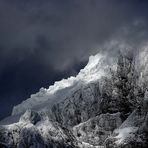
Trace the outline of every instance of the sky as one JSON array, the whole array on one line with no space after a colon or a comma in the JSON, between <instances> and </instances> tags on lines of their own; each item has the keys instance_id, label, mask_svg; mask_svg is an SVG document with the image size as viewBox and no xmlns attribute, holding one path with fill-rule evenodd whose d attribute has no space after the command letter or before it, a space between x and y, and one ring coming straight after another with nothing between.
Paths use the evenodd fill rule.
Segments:
<instances>
[{"instance_id":1,"label":"sky","mask_svg":"<svg viewBox=\"0 0 148 148\"><path fill-rule=\"evenodd\" d=\"M135 52L147 43L148 37L148 0L20 0L0 0L0 119L1 119L11 114L12 107L20 103L25 99L29 98L30 94L37 92L42 87L47 88L56 81L77 74L81 68L83 68L86 64L90 55L100 52L107 53L111 56L115 56L120 47L123 51L126 47Z\"/></svg>"}]
</instances>

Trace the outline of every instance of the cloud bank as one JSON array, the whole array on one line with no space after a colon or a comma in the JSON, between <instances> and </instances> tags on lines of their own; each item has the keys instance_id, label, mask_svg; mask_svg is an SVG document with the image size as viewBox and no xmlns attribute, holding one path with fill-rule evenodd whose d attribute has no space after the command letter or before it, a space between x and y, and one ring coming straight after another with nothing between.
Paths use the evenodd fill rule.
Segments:
<instances>
[{"instance_id":1,"label":"cloud bank","mask_svg":"<svg viewBox=\"0 0 148 148\"><path fill-rule=\"evenodd\" d=\"M74 75L78 72L80 68L84 66L87 61L89 55L99 52L104 52L111 56L116 56L119 49L123 50L127 48L135 52L139 51L146 45L148 38L148 16L147 12L148 8L148 2L145 0L61 0L12 0L0 0L0 86L0 97L3 108L1 110L1 116L5 116L7 111L10 112L13 105L18 103L27 98L29 94L33 93L41 87L46 87L53 83L54 81L70 75Z\"/></svg>"}]
</instances>

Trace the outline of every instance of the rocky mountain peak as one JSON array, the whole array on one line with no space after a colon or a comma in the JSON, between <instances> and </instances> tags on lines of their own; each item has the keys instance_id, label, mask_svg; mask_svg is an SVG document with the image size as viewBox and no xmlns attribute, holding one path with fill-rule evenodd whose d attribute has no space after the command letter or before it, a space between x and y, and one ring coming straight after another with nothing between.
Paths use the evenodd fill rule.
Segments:
<instances>
[{"instance_id":1,"label":"rocky mountain peak","mask_svg":"<svg viewBox=\"0 0 148 148\"><path fill-rule=\"evenodd\" d=\"M148 103L147 99L148 93L147 89L148 87L147 74L147 69L143 67L147 61L142 53L138 57L130 58L128 56L120 55L115 61L111 58L107 59L105 55L98 54L90 57L89 61L85 68L81 70L77 76L62 80L49 87L49 89L42 88L39 92L31 96L31 97L20 104L14 107L12 116L6 120L8 121L15 117L20 117L19 121L14 120L15 123L0 126L0 146L5 147L32 148L34 147L43 148L104 148L102 147L111 148L146 148L148 145L148 111L147 107ZM137 58L141 57L143 55L144 62L138 62Z\"/></svg>"}]
</instances>

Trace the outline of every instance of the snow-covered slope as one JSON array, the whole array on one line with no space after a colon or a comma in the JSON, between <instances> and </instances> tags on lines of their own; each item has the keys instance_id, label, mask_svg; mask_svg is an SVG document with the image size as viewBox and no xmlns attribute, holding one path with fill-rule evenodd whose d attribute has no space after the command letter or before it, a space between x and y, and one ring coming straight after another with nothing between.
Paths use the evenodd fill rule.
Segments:
<instances>
[{"instance_id":1,"label":"snow-covered slope","mask_svg":"<svg viewBox=\"0 0 148 148\"><path fill-rule=\"evenodd\" d=\"M34 111L29 110L28 109L22 117L21 115L20 121L16 123L10 125L4 126L0 126L0 147L4 148L5 147L10 148L8 147L13 148L17 147L20 148L54 148L73 148L77 146L76 140L70 131L65 128L64 128L58 123L51 120L44 114L40 114Z\"/></svg>"},{"instance_id":2,"label":"snow-covered slope","mask_svg":"<svg viewBox=\"0 0 148 148\"><path fill-rule=\"evenodd\" d=\"M82 122L86 121L90 118L94 117L95 116L101 112L100 107L101 97L99 83L97 80L96 82L92 82L82 87L75 91L66 99L56 104L50 109L47 107L45 112L50 116L50 118L60 123L65 127L69 127L69 128Z\"/></svg>"},{"instance_id":3,"label":"snow-covered slope","mask_svg":"<svg viewBox=\"0 0 148 148\"><path fill-rule=\"evenodd\" d=\"M27 99L20 104L14 106L12 112L12 116L17 115L24 113L27 109L31 109L38 110L43 109L48 103L48 107L67 98L68 97L76 91L82 87L89 84L90 83L98 81L101 77L105 76L109 76L110 68L115 69L117 60L103 54L98 53L98 54L94 56L90 56L88 63L84 68L85 69L80 70L80 71L76 77L70 77L66 79L63 79L60 81L55 82L54 85L50 85L48 89L42 88L35 94L31 95L31 97ZM148 73L148 46L144 47L143 52L140 52L136 60L137 71L141 72L141 77L140 82L142 82L142 83L148 79L147 73Z\"/></svg>"},{"instance_id":4,"label":"snow-covered slope","mask_svg":"<svg viewBox=\"0 0 148 148\"><path fill-rule=\"evenodd\" d=\"M31 95L31 97L20 104L16 106L14 106L12 113L12 115L15 115L24 113L27 110L25 109L30 109L39 110L46 106L46 104L51 105L58 101L64 100L68 96L74 91L79 89L80 88L84 85L86 85L91 82L96 81L102 77L103 76L107 75L107 74L109 70L108 66L111 65L109 66L113 65L113 59L110 58L107 63L107 61L105 56L106 55L98 54L94 56L90 56L88 64L86 65L84 69L82 69L76 77L69 77L71 78L60 80L62 81L55 82L55 84L51 86L47 89L43 88L41 88L39 92L35 94Z\"/></svg>"},{"instance_id":5,"label":"snow-covered slope","mask_svg":"<svg viewBox=\"0 0 148 148\"><path fill-rule=\"evenodd\" d=\"M148 108L147 110L148 102L148 85L147 81L148 71L147 72L148 64L147 47L136 57L136 61L127 56L128 57L120 55L118 59L113 59L105 55L99 54L90 57L87 65L79 73L76 77L71 77L60 81L51 86L47 89L41 88L39 92L33 95L28 99L13 108L12 116L8 117L0 123L5 125L0 126L0 147L7 147L30 148L36 147L41 148L47 147L62 148L104 148L104 146L107 148L136 148L137 146L143 148L148 146ZM114 70L110 72L110 68Z\"/></svg>"}]
</instances>

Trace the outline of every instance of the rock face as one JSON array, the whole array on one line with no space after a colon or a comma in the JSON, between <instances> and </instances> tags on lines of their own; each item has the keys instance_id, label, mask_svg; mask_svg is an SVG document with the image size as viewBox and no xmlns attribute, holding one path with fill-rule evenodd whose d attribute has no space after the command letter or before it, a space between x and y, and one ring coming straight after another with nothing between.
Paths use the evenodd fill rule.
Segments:
<instances>
[{"instance_id":1,"label":"rock face","mask_svg":"<svg viewBox=\"0 0 148 148\"><path fill-rule=\"evenodd\" d=\"M70 77L67 79L63 79L60 81L56 82L47 89L43 88L40 89L38 93L31 95L32 96L28 99L27 99L20 104L17 104L19 105L13 107L12 114L12 116L20 114L23 114L27 109L42 110L43 108L50 107L54 104L56 103L64 100L74 94L73 93L73 92L78 90L87 85L93 82L97 82L103 76L107 76L109 72L109 66L115 67L114 64L113 59L111 59L111 58L105 61L106 57L104 56L106 55L98 54L94 56L90 56L88 64L80 71L76 77Z\"/></svg>"},{"instance_id":2,"label":"rock face","mask_svg":"<svg viewBox=\"0 0 148 148\"><path fill-rule=\"evenodd\" d=\"M147 148L148 144L148 110L147 106L148 104L146 100L144 100L142 105L138 107L138 108L134 110L132 114L123 122L119 128L114 131L111 138L109 140L108 138L107 144L109 148L112 146L113 146L116 148L128 148L126 147L133 148L137 148L141 147L143 148Z\"/></svg>"},{"instance_id":3,"label":"rock face","mask_svg":"<svg viewBox=\"0 0 148 148\"><path fill-rule=\"evenodd\" d=\"M96 146L100 145L104 145L105 142L107 138L111 135L114 130L120 126L122 122L120 117L120 113L112 114L106 113L108 114L102 114L93 118L92 118L85 122L73 127L73 131L74 135L78 138L76 139L87 143L88 142L92 145Z\"/></svg>"},{"instance_id":4,"label":"rock face","mask_svg":"<svg viewBox=\"0 0 148 148\"><path fill-rule=\"evenodd\" d=\"M54 105L51 110L50 115L54 120L62 124L63 126L68 127L73 127L73 126L85 121L86 121L92 117L94 117L98 114L100 113L100 107L101 97L99 87L99 83L97 82L93 83L92 83L86 86L84 86L80 89L76 91L69 97L63 101L59 103Z\"/></svg>"},{"instance_id":5,"label":"rock face","mask_svg":"<svg viewBox=\"0 0 148 148\"><path fill-rule=\"evenodd\" d=\"M31 110L28 110L24 113L25 114L20 117L20 122L26 122L30 123L35 124L41 120L41 116L36 112Z\"/></svg>"},{"instance_id":6,"label":"rock face","mask_svg":"<svg viewBox=\"0 0 148 148\"><path fill-rule=\"evenodd\" d=\"M51 147L58 148L71 148L76 147L76 140L71 132L65 128L61 127L59 123L49 120L47 116L45 115L38 114L37 112L29 110L22 116L19 122L8 126L1 126L0 129L0 144L6 147L31 148L53 148Z\"/></svg>"},{"instance_id":7,"label":"rock face","mask_svg":"<svg viewBox=\"0 0 148 148\"><path fill-rule=\"evenodd\" d=\"M144 73L144 75L137 75L135 63L131 57L119 56L118 62L111 71L109 67L113 63L112 60L107 59L99 54L90 58L87 66L75 77L71 77L55 83L54 85L49 87L49 89L42 89L36 94L31 96L30 98L13 108L12 116L6 119L8 123L0 126L0 147L13 148L144 148L148 147L148 87L146 71L142 67L140 73ZM140 65L148 65L143 63ZM105 62L106 59L108 63Z\"/></svg>"}]
</instances>

